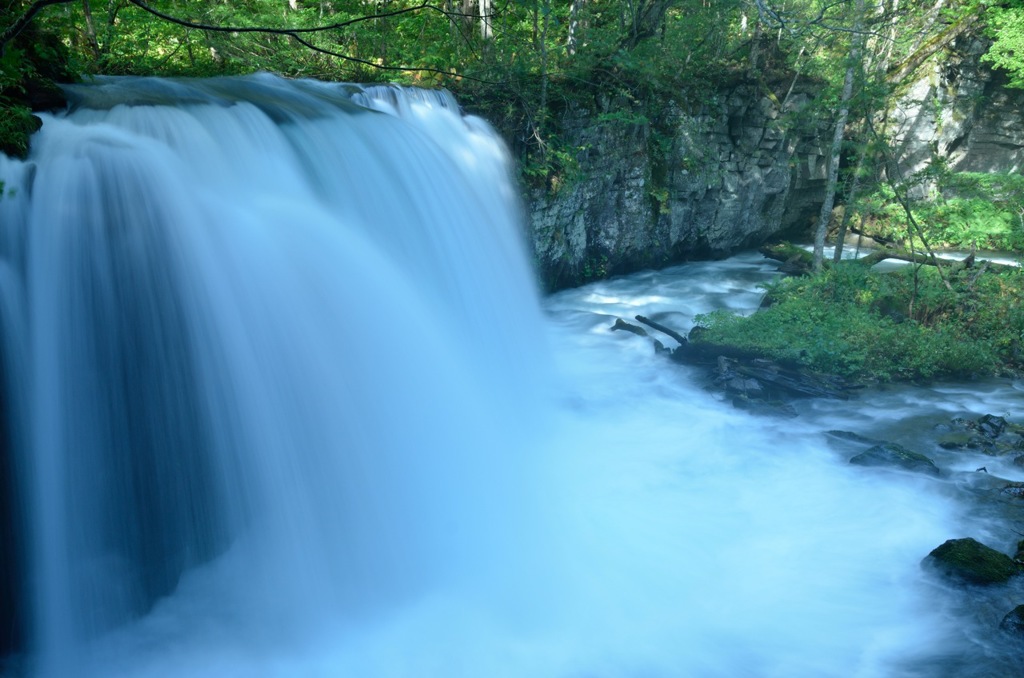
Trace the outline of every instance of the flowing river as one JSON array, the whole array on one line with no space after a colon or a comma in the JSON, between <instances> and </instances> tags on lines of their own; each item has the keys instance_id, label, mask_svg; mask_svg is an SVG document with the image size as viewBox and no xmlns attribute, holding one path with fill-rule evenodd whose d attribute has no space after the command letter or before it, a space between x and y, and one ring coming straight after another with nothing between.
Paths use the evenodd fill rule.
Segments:
<instances>
[{"instance_id":1,"label":"flowing river","mask_svg":"<svg viewBox=\"0 0 1024 678\"><path fill-rule=\"evenodd\" d=\"M1019 584L964 594L921 569L921 558L948 538L970 536L1010 553L1018 537L1006 505L977 503L982 475L1024 481L1024 472L1005 459L925 449L946 470L942 478L850 466L852 452L823 435L836 428L915 446L954 416L1017 415L1024 385L1008 381L873 391L851 401L805 401L797 418L761 417L738 410L703 388L701 374L655 354L651 339L609 330L615 319L643 314L685 333L696 314L723 307L752 312L774 270L756 254L633 275L541 297L535 287L504 150L488 127L441 94L258 77L193 82L114 78L72 90L73 112L46 117L28 162L0 158L0 356L3 365L4 539L14 547L1 572L14 601L3 623L19 638L3 666L10 675L70 676L647 677L843 677L1020 676L1020 648L996 631L1001 616L1024 600Z\"/></svg>"}]
</instances>

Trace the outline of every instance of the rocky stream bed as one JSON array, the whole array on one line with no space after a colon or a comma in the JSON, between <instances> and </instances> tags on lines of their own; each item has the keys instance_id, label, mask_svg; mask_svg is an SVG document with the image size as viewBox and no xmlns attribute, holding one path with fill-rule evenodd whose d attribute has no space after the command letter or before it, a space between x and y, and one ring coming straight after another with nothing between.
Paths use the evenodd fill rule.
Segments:
<instances>
[{"instance_id":1,"label":"rocky stream bed","mask_svg":"<svg viewBox=\"0 0 1024 678\"><path fill-rule=\"evenodd\" d=\"M931 575L949 614L963 616L968 634L989 633L989 638L976 639L996 653L1019 656L1024 649L1024 538L1024 483L999 476L1006 469L1024 469L1024 424L1009 413L962 412L955 416L937 419L933 414L901 423L897 440L876 437L876 431L858 431L855 427L821 431L831 448L867 473L911 473L934 479L936 492L947 493L970 513L997 517L1003 528L1001 538L988 534L966 534L947 540L922 556L921 565ZM618 319L610 329L651 337L654 350L673 362L697 368L706 389L736 407L758 415L781 418L799 417L803 409L816 400L848 401L869 400L875 393L834 376L818 374L766 360L727 346L713 346L689 341L680 333L650 318L635 316L636 324ZM955 662L964 662L963 675L984 675L985 669L969 666L971 659L944 657L943 675ZM1015 547L1001 550L985 542L996 541L1005 546L1008 534L1016 534ZM654 336L668 336L678 345L670 348Z\"/></svg>"}]
</instances>

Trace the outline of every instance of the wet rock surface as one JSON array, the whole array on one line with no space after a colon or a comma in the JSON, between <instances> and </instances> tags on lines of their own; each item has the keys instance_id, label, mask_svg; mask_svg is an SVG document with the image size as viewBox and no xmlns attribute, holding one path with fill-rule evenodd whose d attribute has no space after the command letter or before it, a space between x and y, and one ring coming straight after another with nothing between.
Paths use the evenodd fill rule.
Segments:
<instances>
[{"instance_id":1,"label":"wet rock surface","mask_svg":"<svg viewBox=\"0 0 1024 678\"><path fill-rule=\"evenodd\" d=\"M977 585L987 585L1003 583L1021 573L1021 566L1008 556L969 537L948 540L930 552L923 562L925 566L931 568L941 575L957 581Z\"/></svg>"},{"instance_id":2,"label":"wet rock surface","mask_svg":"<svg viewBox=\"0 0 1024 678\"><path fill-rule=\"evenodd\" d=\"M865 451L849 459L851 464L862 466L872 466L891 467L938 476L940 472L932 459L922 454L908 449L899 444L888 442L884 442L872 446Z\"/></svg>"}]
</instances>

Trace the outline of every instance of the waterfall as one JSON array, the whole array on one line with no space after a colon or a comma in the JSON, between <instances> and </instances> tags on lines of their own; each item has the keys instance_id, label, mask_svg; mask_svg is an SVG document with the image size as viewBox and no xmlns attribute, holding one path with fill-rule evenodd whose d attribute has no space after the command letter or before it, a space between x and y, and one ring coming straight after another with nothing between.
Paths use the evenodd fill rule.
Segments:
<instances>
[{"instance_id":1,"label":"waterfall","mask_svg":"<svg viewBox=\"0 0 1024 678\"><path fill-rule=\"evenodd\" d=\"M97 677L354 676L361 678L565 678L579 676L703 678L1008 678L1024 672L1017 645L993 631L1003 613L1024 599L1024 584L962 597L921 569L921 558L946 539L970 535L1010 553L1018 537L998 516L962 506L981 475L1024 481L1011 459L948 451L942 477L850 466L847 451L830 445L823 431L841 429L914 447L949 417L1019 410L1020 382L882 389L853 402L806 401L797 419L761 417L735 409L703 389L700 374L654 353L653 338L609 330L616 319L645 315L685 333L696 315L721 307L752 313L773 270L754 254L623 277L539 297L504 147L483 121L463 114L448 93L289 80L265 75L209 80L111 78L69 88L69 111L45 116L28 161L0 160L0 675Z\"/></svg>"},{"instance_id":2,"label":"waterfall","mask_svg":"<svg viewBox=\"0 0 1024 678\"><path fill-rule=\"evenodd\" d=\"M25 425L7 436L27 519L17 521L23 607L30 612L30 649L44 675L72 675L92 640L142 616L181 585L182 576L217 559L236 563L237 594L254 617L275 616L281 629L325 616L375 610L444 582L469 582L491 568L515 562L515 514L528 503L527 445L544 379L538 302L502 143L482 121L464 116L447 93L286 81L266 75L196 82L117 77L70 88L71 112L46 117L26 164L5 160L0 305L5 381L5 421Z\"/></svg>"}]
</instances>

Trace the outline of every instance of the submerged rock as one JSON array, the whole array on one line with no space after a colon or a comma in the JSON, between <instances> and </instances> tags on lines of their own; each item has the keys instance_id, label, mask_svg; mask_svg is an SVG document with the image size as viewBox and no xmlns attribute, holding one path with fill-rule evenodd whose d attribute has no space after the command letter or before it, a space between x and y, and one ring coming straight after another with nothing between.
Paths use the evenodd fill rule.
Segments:
<instances>
[{"instance_id":1,"label":"submerged rock","mask_svg":"<svg viewBox=\"0 0 1024 678\"><path fill-rule=\"evenodd\" d=\"M885 441L867 437L855 432L840 430L829 430L824 434L830 438L841 441L855 443L872 446L874 445L885 444Z\"/></svg>"},{"instance_id":2,"label":"submerged rock","mask_svg":"<svg viewBox=\"0 0 1024 678\"><path fill-rule=\"evenodd\" d=\"M875 467L893 467L911 471L924 473L936 476L940 474L940 470L930 458L922 454L915 452L895 443L889 442L884 442L874 446L850 459L850 464Z\"/></svg>"},{"instance_id":3,"label":"submerged rock","mask_svg":"<svg viewBox=\"0 0 1024 678\"><path fill-rule=\"evenodd\" d=\"M1015 636L1024 638L1024 605L1019 605L1005 616L1000 624L1000 629Z\"/></svg>"},{"instance_id":4,"label":"submerged rock","mask_svg":"<svg viewBox=\"0 0 1024 678\"><path fill-rule=\"evenodd\" d=\"M930 567L948 578L962 582L979 585L989 585L1005 582L1021 572L1021 567L1008 556L985 545L972 538L950 539L933 550L922 562L922 565Z\"/></svg>"}]
</instances>

